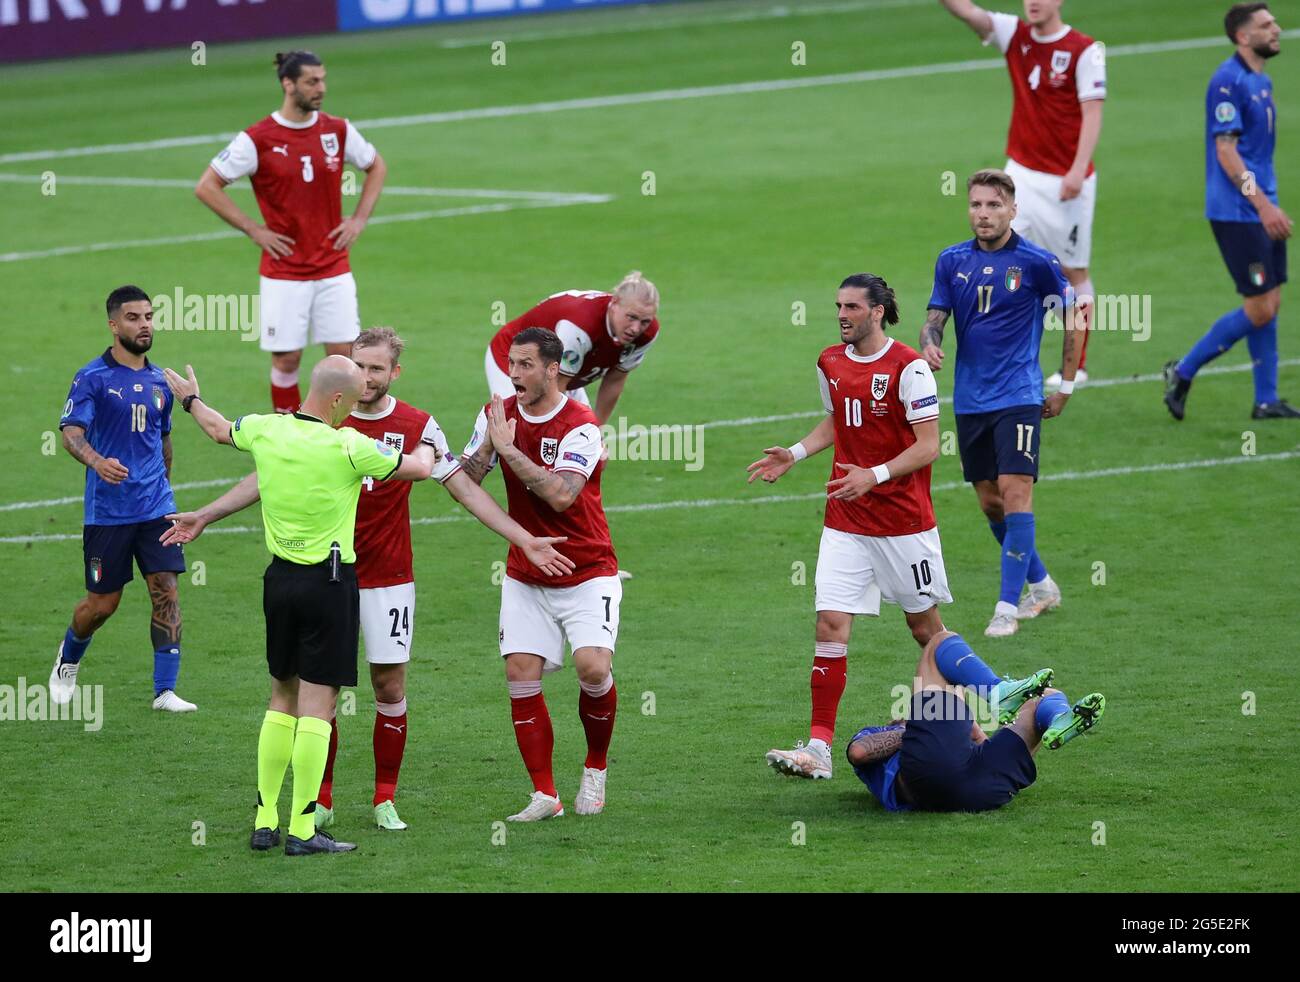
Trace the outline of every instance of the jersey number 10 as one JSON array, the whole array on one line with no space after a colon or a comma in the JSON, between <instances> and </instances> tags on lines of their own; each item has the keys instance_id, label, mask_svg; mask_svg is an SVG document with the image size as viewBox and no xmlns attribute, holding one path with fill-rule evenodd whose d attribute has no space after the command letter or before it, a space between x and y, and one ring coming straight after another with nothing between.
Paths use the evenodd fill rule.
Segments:
<instances>
[{"instance_id":1,"label":"jersey number 10","mask_svg":"<svg viewBox=\"0 0 1300 982\"><path fill-rule=\"evenodd\" d=\"M131 431L142 433L146 431L147 423L147 406L144 404L133 404L131 407Z\"/></svg>"}]
</instances>

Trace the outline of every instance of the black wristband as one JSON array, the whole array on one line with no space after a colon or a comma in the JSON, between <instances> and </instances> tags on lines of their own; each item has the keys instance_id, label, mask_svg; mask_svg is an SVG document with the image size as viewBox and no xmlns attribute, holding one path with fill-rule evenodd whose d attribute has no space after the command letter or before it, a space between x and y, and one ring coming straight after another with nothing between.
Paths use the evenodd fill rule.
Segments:
<instances>
[{"instance_id":1,"label":"black wristband","mask_svg":"<svg viewBox=\"0 0 1300 982\"><path fill-rule=\"evenodd\" d=\"M181 402L182 408L185 412L190 413L192 412L191 405L194 400L199 399L199 395L196 393L185 397Z\"/></svg>"}]
</instances>

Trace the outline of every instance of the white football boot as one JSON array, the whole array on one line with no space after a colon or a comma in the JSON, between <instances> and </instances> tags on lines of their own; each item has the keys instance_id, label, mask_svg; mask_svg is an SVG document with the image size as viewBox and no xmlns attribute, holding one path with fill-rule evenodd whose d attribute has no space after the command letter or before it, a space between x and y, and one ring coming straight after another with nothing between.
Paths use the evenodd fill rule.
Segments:
<instances>
[{"instance_id":1,"label":"white football boot","mask_svg":"<svg viewBox=\"0 0 1300 982\"><path fill-rule=\"evenodd\" d=\"M1043 612L1061 607L1061 592L1058 586L1049 576L1044 582L1036 586L1032 585L1027 586L1027 591L1021 598L1016 615L1018 620L1034 619Z\"/></svg>"},{"instance_id":2,"label":"white football boot","mask_svg":"<svg viewBox=\"0 0 1300 982\"><path fill-rule=\"evenodd\" d=\"M48 685L51 700L54 704L63 705L71 702L76 689L79 664L67 663L62 663L63 643L61 641L58 650Z\"/></svg>"},{"instance_id":3,"label":"white football boot","mask_svg":"<svg viewBox=\"0 0 1300 982\"><path fill-rule=\"evenodd\" d=\"M985 637L1005 637L1013 635L1018 632L1019 622L1017 618L1017 608L999 601L993 616L984 632Z\"/></svg>"},{"instance_id":4,"label":"white football boot","mask_svg":"<svg viewBox=\"0 0 1300 982\"><path fill-rule=\"evenodd\" d=\"M1063 379L1061 372L1057 371L1047 378L1044 383L1045 388L1054 391L1059 389ZM1077 389L1088 381L1088 373L1081 368L1076 370L1076 374L1074 382Z\"/></svg>"},{"instance_id":5,"label":"white football boot","mask_svg":"<svg viewBox=\"0 0 1300 982\"><path fill-rule=\"evenodd\" d=\"M155 698L152 705L152 709L177 713L192 712L198 709L196 705L181 698L172 690L166 690Z\"/></svg>"},{"instance_id":6,"label":"white football boot","mask_svg":"<svg viewBox=\"0 0 1300 982\"><path fill-rule=\"evenodd\" d=\"M560 798L550 796L540 791L535 791L531 796L529 804L521 811L513 815L508 816L507 821L518 822L528 822L545 820L564 816L564 811Z\"/></svg>"},{"instance_id":7,"label":"white football boot","mask_svg":"<svg viewBox=\"0 0 1300 982\"><path fill-rule=\"evenodd\" d=\"M787 775L813 779L830 779L832 775L832 762L829 749L822 750L797 742L794 748L788 751L773 749L766 754L766 762L779 772Z\"/></svg>"},{"instance_id":8,"label":"white football boot","mask_svg":"<svg viewBox=\"0 0 1300 982\"><path fill-rule=\"evenodd\" d=\"M605 791L607 770L590 768L584 768L579 790L575 802L575 810L578 815L593 815L598 814L603 810L605 803Z\"/></svg>"}]
</instances>

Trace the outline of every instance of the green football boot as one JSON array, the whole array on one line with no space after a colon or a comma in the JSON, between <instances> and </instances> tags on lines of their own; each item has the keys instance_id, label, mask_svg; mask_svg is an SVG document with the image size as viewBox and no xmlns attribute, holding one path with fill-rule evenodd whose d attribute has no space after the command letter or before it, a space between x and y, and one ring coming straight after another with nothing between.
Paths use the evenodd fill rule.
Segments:
<instances>
[{"instance_id":1,"label":"green football boot","mask_svg":"<svg viewBox=\"0 0 1300 982\"><path fill-rule=\"evenodd\" d=\"M328 828L334 824L334 812L332 808L326 808L317 801L314 813L314 823L317 830Z\"/></svg>"},{"instance_id":2,"label":"green football boot","mask_svg":"<svg viewBox=\"0 0 1300 982\"><path fill-rule=\"evenodd\" d=\"M1093 727L1103 714L1105 709L1105 697L1100 693L1093 693L1083 697L1076 702L1069 713L1061 713L1052 722L1042 735L1042 740L1050 750L1056 750L1075 737Z\"/></svg>"},{"instance_id":3,"label":"green football boot","mask_svg":"<svg viewBox=\"0 0 1300 982\"><path fill-rule=\"evenodd\" d=\"M381 829L396 831L405 830L408 826L399 819L393 800L387 800L374 807L374 816L377 827Z\"/></svg>"},{"instance_id":4,"label":"green football boot","mask_svg":"<svg viewBox=\"0 0 1300 982\"><path fill-rule=\"evenodd\" d=\"M991 700L991 707L997 710L999 724L1004 726L1013 722L1019 710L1028 700L1041 696L1044 690L1051 684L1054 674L1052 669L1044 668L1023 679L1004 678L996 687Z\"/></svg>"}]
</instances>

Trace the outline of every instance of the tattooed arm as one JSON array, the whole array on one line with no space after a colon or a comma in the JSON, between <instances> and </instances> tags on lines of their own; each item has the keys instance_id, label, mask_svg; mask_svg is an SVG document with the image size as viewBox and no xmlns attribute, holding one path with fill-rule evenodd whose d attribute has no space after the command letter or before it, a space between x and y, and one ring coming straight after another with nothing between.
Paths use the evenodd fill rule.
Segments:
<instances>
[{"instance_id":1,"label":"tattooed arm","mask_svg":"<svg viewBox=\"0 0 1300 982\"><path fill-rule=\"evenodd\" d=\"M550 471L532 461L512 445L498 452L501 459L515 474L529 491L533 492L557 512L562 512L572 505L586 484L587 479L582 473L570 470Z\"/></svg>"},{"instance_id":2,"label":"tattooed arm","mask_svg":"<svg viewBox=\"0 0 1300 982\"><path fill-rule=\"evenodd\" d=\"M84 427L68 425L62 428L62 444L68 453L85 466L94 470L108 484L119 484L129 476L129 470L115 458L105 458L95 451L86 440Z\"/></svg>"},{"instance_id":3,"label":"tattooed arm","mask_svg":"<svg viewBox=\"0 0 1300 982\"><path fill-rule=\"evenodd\" d=\"M937 308L929 308L927 312L926 320L920 335L921 354L934 372L942 368L944 354L941 347L946 323L950 315L949 311Z\"/></svg>"},{"instance_id":4,"label":"tattooed arm","mask_svg":"<svg viewBox=\"0 0 1300 982\"><path fill-rule=\"evenodd\" d=\"M848 749L849 762L855 767L864 767L887 759L901 749L904 728L896 728L868 734L855 739Z\"/></svg>"}]
</instances>

